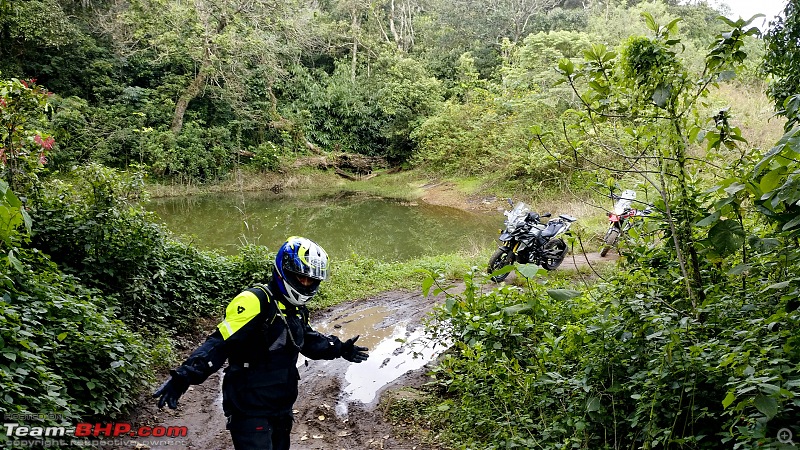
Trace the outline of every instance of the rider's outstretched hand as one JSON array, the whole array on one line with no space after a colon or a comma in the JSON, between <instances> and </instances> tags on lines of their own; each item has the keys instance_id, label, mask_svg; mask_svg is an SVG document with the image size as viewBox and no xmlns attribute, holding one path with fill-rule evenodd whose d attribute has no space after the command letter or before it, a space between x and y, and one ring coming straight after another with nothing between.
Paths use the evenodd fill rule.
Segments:
<instances>
[{"instance_id":1,"label":"rider's outstretched hand","mask_svg":"<svg viewBox=\"0 0 800 450\"><path fill-rule=\"evenodd\" d=\"M349 339L342 344L342 357L347 360L351 362L359 363L364 361L368 359L369 355L366 353L369 349L368 348L355 345L355 343L360 336L358 335L354 337Z\"/></svg>"},{"instance_id":2,"label":"rider's outstretched hand","mask_svg":"<svg viewBox=\"0 0 800 450\"><path fill-rule=\"evenodd\" d=\"M162 409L165 405L172 409L176 409L178 400L188 389L189 383L186 377L179 375L173 371L171 374L172 376L153 393L153 397L158 399L157 406Z\"/></svg>"}]
</instances>

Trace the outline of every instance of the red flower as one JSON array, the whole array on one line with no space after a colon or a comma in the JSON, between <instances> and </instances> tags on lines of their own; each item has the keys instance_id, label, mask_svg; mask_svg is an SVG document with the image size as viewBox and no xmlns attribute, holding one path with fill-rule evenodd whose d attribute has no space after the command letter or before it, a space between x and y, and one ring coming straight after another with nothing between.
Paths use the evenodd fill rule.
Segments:
<instances>
[{"instance_id":1,"label":"red flower","mask_svg":"<svg viewBox=\"0 0 800 450\"><path fill-rule=\"evenodd\" d=\"M0 106L5 107L7 107L7 103L5 99L4 98L0 98Z\"/></svg>"},{"instance_id":2,"label":"red flower","mask_svg":"<svg viewBox=\"0 0 800 450\"><path fill-rule=\"evenodd\" d=\"M53 137L49 137L43 141L41 136L40 135L36 135L34 139L35 142L44 148L44 149L51 150L54 144L54 139Z\"/></svg>"},{"instance_id":3,"label":"red flower","mask_svg":"<svg viewBox=\"0 0 800 450\"><path fill-rule=\"evenodd\" d=\"M20 82L25 88L29 88L35 84L37 80L36 78L32 78L29 80L20 80Z\"/></svg>"},{"instance_id":4,"label":"red flower","mask_svg":"<svg viewBox=\"0 0 800 450\"><path fill-rule=\"evenodd\" d=\"M43 152L41 152L39 156L39 163L43 165L47 164L47 159Z\"/></svg>"}]
</instances>

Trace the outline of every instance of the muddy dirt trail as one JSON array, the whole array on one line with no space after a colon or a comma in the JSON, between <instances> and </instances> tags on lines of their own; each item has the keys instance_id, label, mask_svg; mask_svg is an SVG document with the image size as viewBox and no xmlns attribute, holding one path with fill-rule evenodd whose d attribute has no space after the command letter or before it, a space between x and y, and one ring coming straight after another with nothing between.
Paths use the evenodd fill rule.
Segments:
<instances>
[{"instance_id":1,"label":"muddy dirt trail","mask_svg":"<svg viewBox=\"0 0 800 450\"><path fill-rule=\"evenodd\" d=\"M370 348L370 359L360 364L353 364L341 359L330 361L305 361L302 356L298 367L300 374L300 394L295 406L295 423L292 432L292 450L329 449L435 449L395 431L377 408L381 394L387 390L408 386L418 386L426 382L429 362L446 349L441 345L435 346L424 337L423 319L442 297L426 298L418 292L392 291L365 300L340 305L312 314L312 325L321 332L338 336L343 340L359 334L359 344ZM125 448L156 448L168 443L171 450L182 448L204 450L233 449L221 407L221 370L199 386L193 386L180 400L178 410L158 410L153 404L144 406L135 419L140 425L185 426L189 429L187 438L157 440L140 438L136 444Z\"/></svg>"}]
</instances>

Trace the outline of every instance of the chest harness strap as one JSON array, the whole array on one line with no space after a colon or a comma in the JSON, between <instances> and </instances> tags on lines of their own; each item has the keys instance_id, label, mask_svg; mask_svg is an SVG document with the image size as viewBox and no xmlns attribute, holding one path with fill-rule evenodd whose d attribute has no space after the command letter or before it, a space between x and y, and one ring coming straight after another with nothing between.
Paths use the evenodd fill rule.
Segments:
<instances>
[{"instance_id":1,"label":"chest harness strap","mask_svg":"<svg viewBox=\"0 0 800 450\"><path fill-rule=\"evenodd\" d=\"M292 344L296 350L300 351L301 347L297 345L287 320L283 312L285 306L280 302L274 300L268 288L262 285L258 284L254 286L264 293L269 301L275 303L278 313L285 325L284 332L270 345L269 350L272 351L277 349L286 344L286 337L287 333Z\"/></svg>"}]
</instances>

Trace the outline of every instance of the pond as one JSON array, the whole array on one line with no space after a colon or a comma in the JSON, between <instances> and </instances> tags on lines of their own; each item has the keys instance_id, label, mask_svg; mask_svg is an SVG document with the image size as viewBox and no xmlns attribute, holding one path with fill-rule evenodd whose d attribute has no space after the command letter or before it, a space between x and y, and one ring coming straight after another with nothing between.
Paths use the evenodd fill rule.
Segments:
<instances>
[{"instance_id":1,"label":"pond","mask_svg":"<svg viewBox=\"0 0 800 450\"><path fill-rule=\"evenodd\" d=\"M200 248L215 249L230 254L236 253L239 246L247 243L264 245L274 251L289 235L301 235L316 241L323 246L332 258L345 258L353 254L369 257L381 261L402 261L423 256L480 251L494 246L496 237L503 220L502 214L479 214L448 207L389 199L351 192L332 194L307 192L288 195L265 192L228 193L176 198L153 199L144 207L156 213L172 232L185 236Z\"/></svg>"}]
</instances>

